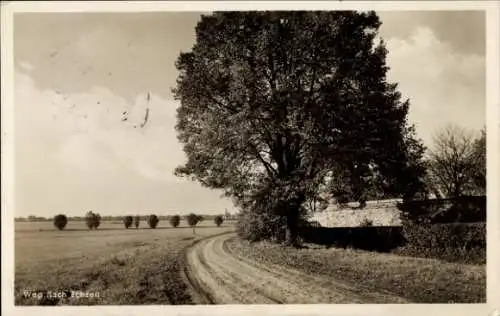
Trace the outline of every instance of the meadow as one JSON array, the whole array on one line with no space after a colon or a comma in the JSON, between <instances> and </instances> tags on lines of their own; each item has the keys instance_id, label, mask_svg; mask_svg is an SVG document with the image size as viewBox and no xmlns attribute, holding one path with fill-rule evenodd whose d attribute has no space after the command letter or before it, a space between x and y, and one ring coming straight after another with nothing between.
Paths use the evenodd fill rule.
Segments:
<instances>
[{"instance_id":1,"label":"meadow","mask_svg":"<svg viewBox=\"0 0 500 316\"><path fill-rule=\"evenodd\" d=\"M198 224L193 235L192 229L182 222L179 228L172 228L167 221L161 221L156 229L150 229L144 221L139 229L124 229L123 224L118 222L102 222L98 230L89 231L83 222L75 222L69 221L64 231L57 231L50 222L16 222L15 245L15 305L36 305L75 304L79 305L96 304L191 304L181 272L184 267L184 249L197 240L212 235L234 230L234 225L225 223L219 227L208 221ZM57 293L72 291L87 292L89 297L65 297L51 298L32 295L40 291Z\"/></svg>"}]
</instances>

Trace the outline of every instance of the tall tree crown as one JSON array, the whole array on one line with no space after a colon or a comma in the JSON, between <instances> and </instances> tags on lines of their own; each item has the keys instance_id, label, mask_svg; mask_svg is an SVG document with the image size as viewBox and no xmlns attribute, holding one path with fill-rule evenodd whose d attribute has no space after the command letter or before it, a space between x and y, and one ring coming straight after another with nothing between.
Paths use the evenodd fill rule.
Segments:
<instances>
[{"instance_id":1,"label":"tall tree crown","mask_svg":"<svg viewBox=\"0 0 500 316\"><path fill-rule=\"evenodd\" d=\"M414 131L406 122L409 103L401 100L396 84L387 82L386 50L383 41L376 41L380 20L374 12L362 13L351 11L294 12L219 12L203 17L196 27L196 43L191 52L181 53L176 64L179 74L174 94L179 101L177 130L188 159L187 164L176 169L177 174L190 176L208 187L222 189L238 203L245 205L254 203L257 197L265 194L268 198L289 203L295 199L299 204L309 197L318 195L317 190L328 177L332 193L346 192L353 199L362 199L371 186L390 193L410 196L417 191L416 179L421 170L419 163L424 147L414 137Z\"/></svg>"}]
</instances>

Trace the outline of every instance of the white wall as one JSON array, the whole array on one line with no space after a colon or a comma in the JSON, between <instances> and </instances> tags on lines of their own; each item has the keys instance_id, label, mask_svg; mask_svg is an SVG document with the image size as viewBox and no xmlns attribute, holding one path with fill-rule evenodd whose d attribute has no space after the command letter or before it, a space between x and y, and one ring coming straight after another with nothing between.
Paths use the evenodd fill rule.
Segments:
<instances>
[{"instance_id":1,"label":"white wall","mask_svg":"<svg viewBox=\"0 0 500 316\"><path fill-rule=\"evenodd\" d=\"M359 226L366 219L373 221L373 226L396 226L401 225L400 214L397 204L400 200L384 200L382 201L368 201L366 207L362 209L338 209L336 206L332 205L322 212L313 213L311 219L309 220L318 222L322 227L354 227Z\"/></svg>"}]
</instances>

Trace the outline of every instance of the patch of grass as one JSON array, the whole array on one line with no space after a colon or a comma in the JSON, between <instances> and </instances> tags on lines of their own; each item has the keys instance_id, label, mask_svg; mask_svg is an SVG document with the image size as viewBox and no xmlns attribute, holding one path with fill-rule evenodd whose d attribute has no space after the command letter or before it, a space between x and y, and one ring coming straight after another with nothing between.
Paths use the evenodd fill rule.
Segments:
<instances>
[{"instance_id":1,"label":"patch of grass","mask_svg":"<svg viewBox=\"0 0 500 316\"><path fill-rule=\"evenodd\" d=\"M475 247L471 249L467 249L455 247L415 247L411 245L408 245L394 250L392 253L397 255L418 257L423 258L432 258L455 263L471 264L482 265L486 264L486 247Z\"/></svg>"},{"instance_id":2,"label":"patch of grass","mask_svg":"<svg viewBox=\"0 0 500 316\"><path fill-rule=\"evenodd\" d=\"M237 254L248 257L259 262L283 265L300 270L312 275L327 275L342 281L350 283L366 290L391 293L417 303L484 303L486 299L486 265L470 265L450 263L433 259L426 259L349 249L327 248L314 245L300 249L289 248L265 242L251 243L235 238L228 242L228 247Z\"/></svg>"},{"instance_id":3,"label":"patch of grass","mask_svg":"<svg viewBox=\"0 0 500 316\"><path fill-rule=\"evenodd\" d=\"M184 265L183 250L197 239L230 230L234 228L208 228L198 231L198 236L194 237L190 229L138 230L79 231L47 232L16 232L15 305L86 305L185 304L192 304L191 298L186 286L182 280L180 272ZM99 297L89 298L63 298L54 300L24 297L24 290L47 291L77 291L99 293Z\"/></svg>"}]
</instances>

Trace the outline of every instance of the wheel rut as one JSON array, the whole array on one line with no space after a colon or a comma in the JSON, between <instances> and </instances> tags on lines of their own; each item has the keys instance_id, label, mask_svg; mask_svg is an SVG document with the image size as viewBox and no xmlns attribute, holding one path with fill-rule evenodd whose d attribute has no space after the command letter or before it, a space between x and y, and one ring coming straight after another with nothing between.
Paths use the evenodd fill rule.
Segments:
<instances>
[{"instance_id":1,"label":"wheel rut","mask_svg":"<svg viewBox=\"0 0 500 316\"><path fill-rule=\"evenodd\" d=\"M185 278L193 295L194 304L317 304L340 303L403 303L408 302L402 298L383 293L373 292L367 292L362 286L358 287L346 284L338 281L329 276L312 276L300 271L282 266L258 263L250 259L239 256L233 253L226 243L230 239L235 237L234 233L225 233L197 241L185 251L186 266L184 270Z\"/></svg>"}]
</instances>

